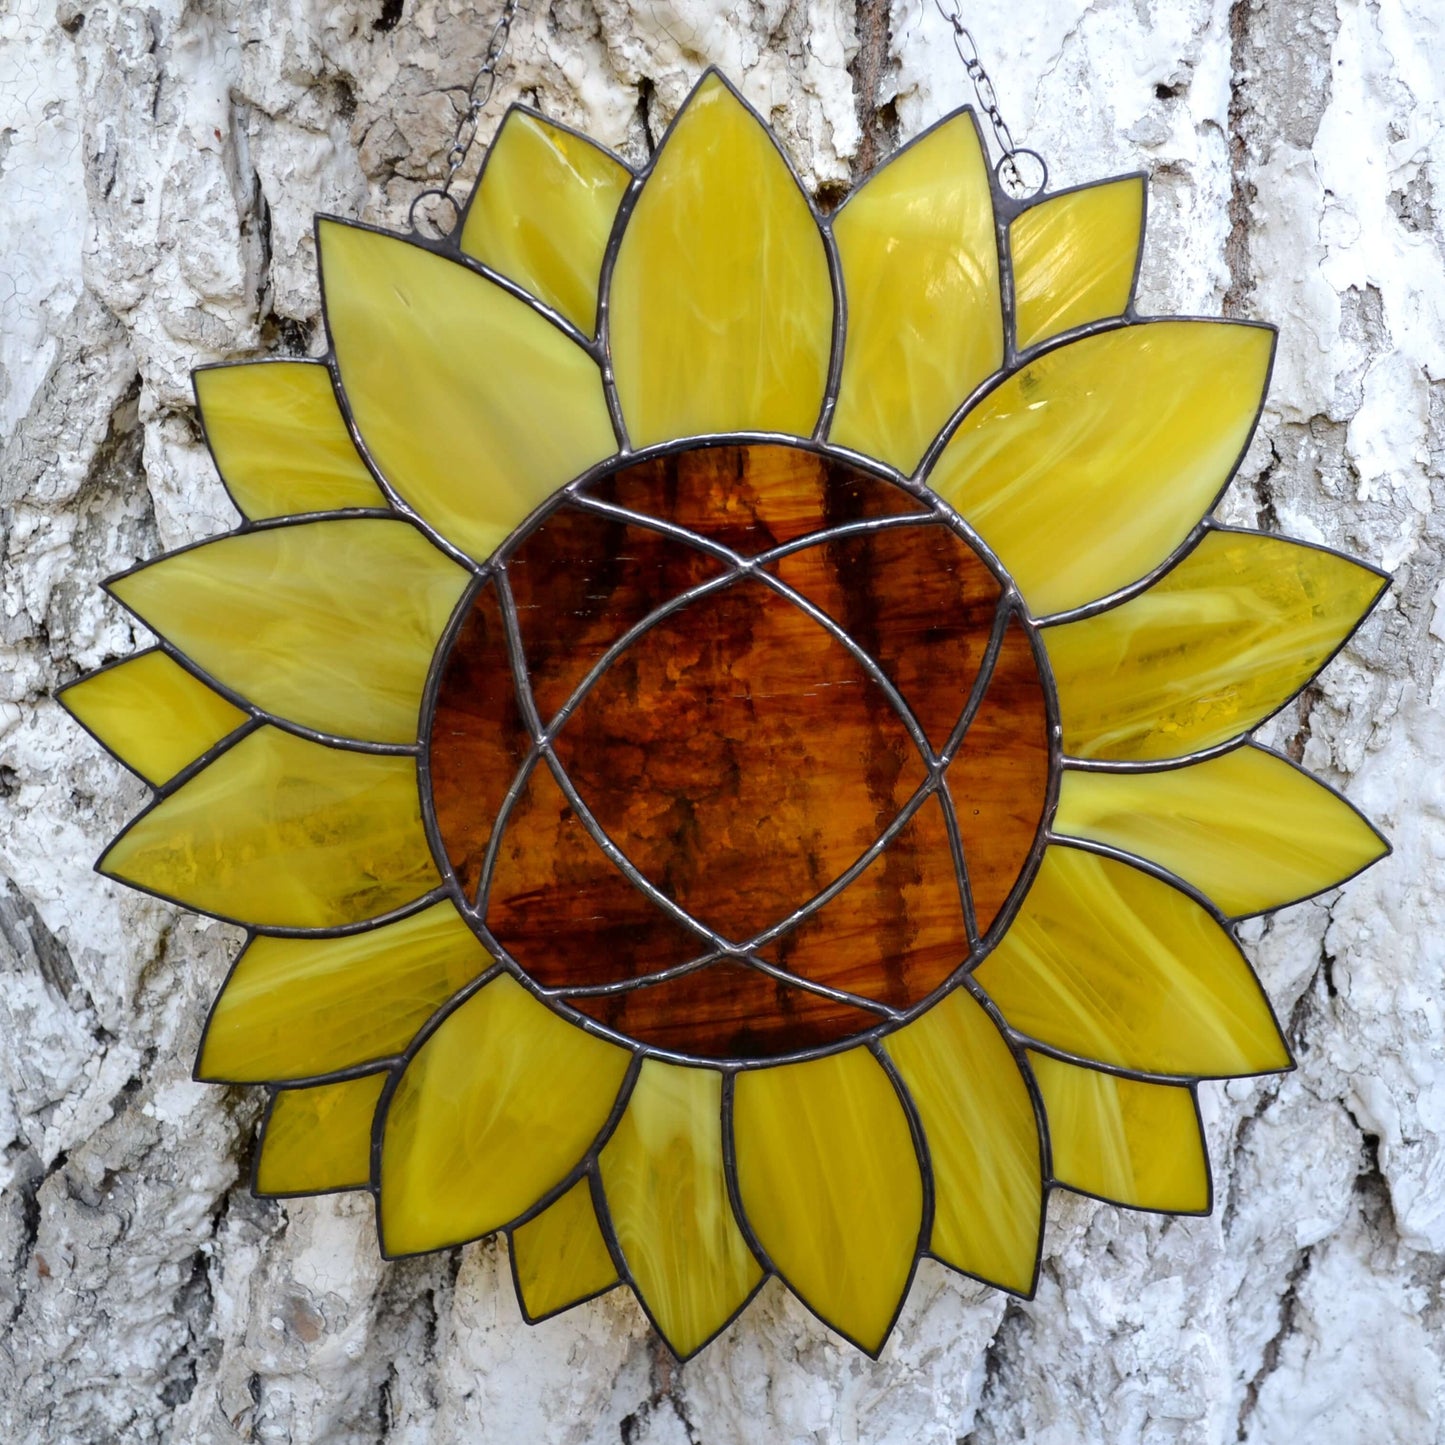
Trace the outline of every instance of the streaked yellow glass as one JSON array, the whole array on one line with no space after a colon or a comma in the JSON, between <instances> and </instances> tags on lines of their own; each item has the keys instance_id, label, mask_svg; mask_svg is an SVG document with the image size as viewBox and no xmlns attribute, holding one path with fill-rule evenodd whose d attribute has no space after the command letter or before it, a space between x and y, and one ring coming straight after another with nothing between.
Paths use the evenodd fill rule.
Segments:
<instances>
[{"instance_id":1,"label":"streaked yellow glass","mask_svg":"<svg viewBox=\"0 0 1445 1445\"><path fill-rule=\"evenodd\" d=\"M1389 851L1371 825L1335 794L1283 759L1255 746L1245 746L1199 764L1149 773L1065 772L1054 827L1057 833L1103 842L1162 865L1207 895L1228 915L1250 915L1307 897L1347 879Z\"/></svg>"},{"instance_id":2,"label":"streaked yellow glass","mask_svg":"<svg viewBox=\"0 0 1445 1445\"><path fill-rule=\"evenodd\" d=\"M459 1006L413 1056L393 1097L385 1123L381 1168L380 1226L387 1254L394 1255L430 1250L489 1234L523 1213L576 1166L610 1114L630 1060L631 1053L582 1031L536 1000L510 976L501 975Z\"/></svg>"},{"instance_id":3,"label":"streaked yellow glass","mask_svg":"<svg viewBox=\"0 0 1445 1445\"><path fill-rule=\"evenodd\" d=\"M1146 575L1185 539L1227 481L1244 449L1262 399L1274 342L1274 332L1262 327L1210 321L1160 321L1131 326L1073 341L1036 358L982 399L961 424L926 480L974 526L1015 578L1033 615L1042 617L1104 597Z\"/></svg>"},{"instance_id":4,"label":"streaked yellow glass","mask_svg":"<svg viewBox=\"0 0 1445 1445\"><path fill-rule=\"evenodd\" d=\"M318 229L328 330L337 356L341 385L368 453L396 492L456 547L481 561L548 495L617 449L597 366L593 358L534 308L476 272L403 240L329 220Z\"/></svg>"},{"instance_id":5,"label":"streaked yellow glass","mask_svg":"<svg viewBox=\"0 0 1445 1445\"><path fill-rule=\"evenodd\" d=\"M1050 846L1017 919L975 975L1014 1029L1079 1057L1145 1072L1181 1076L1235 1076L1289 1068L1290 1059L1262 991L1234 942L1207 911L1185 894L1131 866L1073 848Z\"/></svg>"},{"instance_id":6,"label":"streaked yellow glass","mask_svg":"<svg viewBox=\"0 0 1445 1445\"><path fill-rule=\"evenodd\" d=\"M740 1308L763 1275L734 1219L724 1172L721 1118L722 1075L713 1069L679 1067L651 1058L645 1061L619 1126L600 1156L601 1176L616 1237L638 1291L672 1350L683 1359L694 1353Z\"/></svg>"},{"instance_id":7,"label":"streaked yellow glass","mask_svg":"<svg viewBox=\"0 0 1445 1445\"><path fill-rule=\"evenodd\" d=\"M437 1007L491 965L491 958L450 902L441 902L397 922L337 938L256 937L245 949L216 1003L206 1034L197 1073L201 1078L238 1082L308 1078L400 1054Z\"/></svg>"},{"instance_id":8,"label":"streaked yellow glass","mask_svg":"<svg viewBox=\"0 0 1445 1445\"><path fill-rule=\"evenodd\" d=\"M1100 319L1121 315L1129 304L1142 237L1145 187L1143 176L1132 176L1074 190L1032 205L1009 226L1009 242L1014 277L1018 349L1024 350L1066 330Z\"/></svg>"},{"instance_id":9,"label":"streaked yellow glass","mask_svg":"<svg viewBox=\"0 0 1445 1445\"><path fill-rule=\"evenodd\" d=\"M911 473L938 432L980 382L1003 363L1003 334L996 239L988 163L971 115L958 112L909 145L864 183L833 220L847 301L847 331L839 394L829 439Z\"/></svg>"},{"instance_id":10,"label":"streaked yellow glass","mask_svg":"<svg viewBox=\"0 0 1445 1445\"><path fill-rule=\"evenodd\" d=\"M207 913L263 927L325 928L361 922L403 906L441 884L422 828L415 761L409 757L372 755L316 744L267 726L246 736L127 829L96 865L103 873Z\"/></svg>"},{"instance_id":11,"label":"streaked yellow glass","mask_svg":"<svg viewBox=\"0 0 1445 1445\"><path fill-rule=\"evenodd\" d=\"M1081 758L1138 761L1167 759L1214 746L1242 734L1276 710L1321 668L1389 583L1378 572L1332 553L1272 535L1214 531L1156 584L1132 600L1087 619L1048 629L1043 635L1058 690L1065 753Z\"/></svg>"},{"instance_id":12,"label":"streaked yellow glass","mask_svg":"<svg viewBox=\"0 0 1445 1445\"><path fill-rule=\"evenodd\" d=\"M834 303L826 251L808 202L767 129L713 72L702 81L675 122L626 224L611 282L608 316L617 390L631 442L638 447L689 435L749 430L811 435L821 412L831 350Z\"/></svg>"},{"instance_id":13,"label":"streaked yellow glass","mask_svg":"<svg viewBox=\"0 0 1445 1445\"><path fill-rule=\"evenodd\" d=\"M1129 1206L1178 1213L1205 1213L1211 1205L1207 1156L1192 1095L1187 1087L1133 1081L1031 1053L1028 1059L1040 1088L1049 1125L1054 1175L1061 1184Z\"/></svg>"},{"instance_id":14,"label":"streaked yellow glass","mask_svg":"<svg viewBox=\"0 0 1445 1445\"><path fill-rule=\"evenodd\" d=\"M620 202L631 180L631 172L604 149L589 140L521 109L511 109L490 149L464 224L460 242L462 251L514 281L590 335L595 329L599 280L604 253Z\"/></svg>"},{"instance_id":15,"label":"streaked yellow glass","mask_svg":"<svg viewBox=\"0 0 1445 1445\"><path fill-rule=\"evenodd\" d=\"M220 473L239 511L250 520L356 507L384 508L389 505L356 449L337 402L329 368L322 362L285 360L203 368L193 378L206 435Z\"/></svg>"},{"instance_id":16,"label":"streaked yellow glass","mask_svg":"<svg viewBox=\"0 0 1445 1445\"><path fill-rule=\"evenodd\" d=\"M884 1042L920 1114L932 1164L935 1199L931 1251L951 1266L1018 1293L1033 1293L1043 1211L1040 1138L1032 1099L1013 1054L987 1013L964 989L958 989Z\"/></svg>"},{"instance_id":17,"label":"streaked yellow glass","mask_svg":"<svg viewBox=\"0 0 1445 1445\"><path fill-rule=\"evenodd\" d=\"M247 715L190 674L159 649L152 649L80 680L58 693L58 701L132 770L156 785L162 784L247 720Z\"/></svg>"},{"instance_id":18,"label":"streaked yellow glass","mask_svg":"<svg viewBox=\"0 0 1445 1445\"><path fill-rule=\"evenodd\" d=\"M534 1218L512 1231L510 1240L517 1288L524 1313L534 1323L595 1295L618 1283L618 1274L597 1221L588 1180L584 1177Z\"/></svg>"},{"instance_id":19,"label":"streaked yellow glass","mask_svg":"<svg viewBox=\"0 0 1445 1445\"><path fill-rule=\"evenodd\" d=\"M394 743L416 743L421 696L436 644L471 575L432 545L410 523L380 519L332 519L235 534L171 555L109 584L112 593L213 677L270 714L320 731L363 740Z\"/></svg>"},{"instance_id":20,"label":"streaked yellow glass","mask_svg":"<svg viewBox=\"0 0 1445 1445\"><path fill-rule=\"evenodd\" d=\"M919 1242L922 1208L920 1169L907 1117L888 1074L866 1049L857 1048L805 1062L743 1071L737 1075L733 1122L738 1183L742 1207L758 1241L795 1292L829 1324L871 1354L881 1349L908 1281Z\"/></svg>"},{"instance_id":21,"label":"streaked yellow glass","mask_svg":"<svg viewBox=\"0 0 1445 1445\"><path fill-rule=\"evenodd\" d=\"M296 1194L365 1187L370 1181L371 1130L375 1109L388 1075L383 1071L343 1082L278 1091L265 1124L255 1184L259 1194Z\"/></svg>"}]
</instances>

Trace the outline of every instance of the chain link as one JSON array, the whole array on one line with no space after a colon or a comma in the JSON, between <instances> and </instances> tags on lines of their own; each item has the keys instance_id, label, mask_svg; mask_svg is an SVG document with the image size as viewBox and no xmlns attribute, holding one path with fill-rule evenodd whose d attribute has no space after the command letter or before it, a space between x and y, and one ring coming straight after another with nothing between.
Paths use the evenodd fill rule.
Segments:
<instances>
[{"instance_id":1,"label":"chain link","mask_svg":"<svg viewBox=\"0 0 1445 1445\"><path fill-rule=\"evenodd\" d=\"M951 27L954 46L972 84L980 107L988 119L1001 155L997 170L1000 182L1016 199L1025 199L1041 191L1047 180L1047 166L1038 152L1017 145L999 107L997 95L992 81L984 68L976 41L962 18L959 0L933 0L938 12ZM1019 164L1020 157L1028 157L1038 165L1041 175L1035 184L1026 178Z\"/></svg>"},{"instance_id":2,"label":"chain link","mask_svg":"<svg viewBox=\"0 0 1445 1445\"><path fill-rule=\"evenodd\" d=\"M429 198L436 198L451 206L456 219L460 218L461 206L450 192L457 174L465 163L476 140L482 113L492 98L495 89L498 69L506 55L513 23L521 7L520 0L504 0L502 10L489 38L479 69L464 92L465 102L460 108L455 132L447 153L447 171L441 184L422 191L411 204L410 217L411 228L416 229L416 213L418 205Z\"/></svg>"}]
</instances>

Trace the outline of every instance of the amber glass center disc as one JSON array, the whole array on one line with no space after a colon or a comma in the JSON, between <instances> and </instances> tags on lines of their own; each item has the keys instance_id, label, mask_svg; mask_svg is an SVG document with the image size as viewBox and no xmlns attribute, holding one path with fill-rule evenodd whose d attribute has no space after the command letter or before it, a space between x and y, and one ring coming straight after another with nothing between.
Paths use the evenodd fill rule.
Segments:
<instances>
[{"instance_id":1,"label":"amber glass center disc","mask_svg":"<svg viewBox=\"0 0 1445 1445\"><path fill-rule=\"evenodd\" d=\"M752 1060L802 1053L899 1022L989 947L1029 869L1049 787L1048 709L1028 629L1009 612L1000 581L962 534L924 500L852 465L798 446L703 447L625 467L566 500L505 551L497 575L481 585L443 663L430 732L429 772L437 836L479 932L548 993L628 1039L682 1056Z\"/></svg>"}]
</instances>

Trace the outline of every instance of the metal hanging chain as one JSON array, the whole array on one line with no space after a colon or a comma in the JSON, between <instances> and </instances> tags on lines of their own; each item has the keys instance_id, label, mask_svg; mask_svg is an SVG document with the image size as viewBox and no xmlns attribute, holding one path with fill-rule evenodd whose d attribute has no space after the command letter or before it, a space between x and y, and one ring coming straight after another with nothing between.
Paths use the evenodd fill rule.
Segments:
<instances>
[{"instance_id":1,"label":"metal hanging chain","mask_svg":"<svg viewBox=\"0 0 1445 1445\"><path fill-rule=\"evenodd\" d=\"M436 198L451 206L456 221L460 219L461 205L450 192L459 171L465 163L477 137L481 114L493 96L499 67L506 56L513 23L521 7L520 0L504 0L502 10L489 38L479 69L465 92L465 105L461 108L452 142L447 152L447 171L441 184L424 190L413 200L409 213L409 223L415 232L417 206L429 198Z\"/></svg>"},{"instance_id":2,"label":"metal hanging chain","mask_svg":"<svg viewBox=\"0 0 1445 1445\"><path fill-rule=\"evenodd\" d=\"M1014 199L1027 199L1043 190L1047 182L1047 164L1037 151L1017 145L1000 110L994 86L983 65L974 36L963 22L958 0L933 0L938 12L951 27L954 46L972 83L979 105L989 120L1001 157L995 170L999 181ZM1019 164L1020 157L1030 158L1037 166L1041 174L1036 182L1027 178Z\"/></svg>"}]
</instances>

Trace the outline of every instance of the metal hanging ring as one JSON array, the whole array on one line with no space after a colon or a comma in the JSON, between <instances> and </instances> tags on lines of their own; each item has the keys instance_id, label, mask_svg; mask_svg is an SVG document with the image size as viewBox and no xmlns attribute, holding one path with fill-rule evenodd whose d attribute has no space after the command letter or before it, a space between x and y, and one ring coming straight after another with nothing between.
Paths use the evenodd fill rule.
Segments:
<instances>
[{"instance_id":1,"label":"metal hanging ring","mask_svg":"<svg viewBox=\"0 0 1445 1445\"><path fill-rule=\"evenodd\" d=\"M461 220L461 206L445 187L433 186L418 193L411 203L408 212L408 228L415 235L422 235L423 223L431 228L433 239L442 239L454 232ZM435 216L436 203L444 203L452 209L452 219L450 225L443 225ZM428 202L419 222L417 209Z\"/></svg>"},{"instance_id":2,"label":"metal hanging ring","mask_svg":"<svg viewBox=\"0 0 1445 1445\"><path fill-rule=\"evenodd\" d=\"M1019 201L1031 201L1046 189L1048 178L1048 166L1043 157L1035 150L1025 147L1014 147L1003 155L994 167L994 172L1000 186L1012 199ZM1018 163L1021 157L1028 158L1031 164L1028 169L1037 168L1038 176L1037 181L1030 181L1025 171Z\"/></svg>"}]
</instances>

